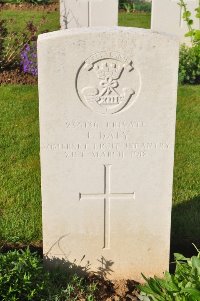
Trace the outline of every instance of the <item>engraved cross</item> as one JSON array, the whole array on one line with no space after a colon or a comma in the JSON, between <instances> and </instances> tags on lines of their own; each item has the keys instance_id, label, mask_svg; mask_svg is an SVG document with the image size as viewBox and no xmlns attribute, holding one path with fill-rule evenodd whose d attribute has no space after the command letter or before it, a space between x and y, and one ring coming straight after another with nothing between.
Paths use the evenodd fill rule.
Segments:
<instances>
[{"instance_id":1,"label":"engraved cross","mask_svg":"<svg viewBox=\"0 0 200 301\"><path fill-rule=\"evenodd\" d=\"M83 200L100 199L100 198L104 200L104 244L103 249L109 249L110 247L110 203L111 199L125 199L134 200L135 198L135 193L111 193L111 186L110 182L111 178L111 171L112 165L104 165L104 193L90 194L84 194L80 193L78 198L82 201Z\"/></svg>"}]
</instances>

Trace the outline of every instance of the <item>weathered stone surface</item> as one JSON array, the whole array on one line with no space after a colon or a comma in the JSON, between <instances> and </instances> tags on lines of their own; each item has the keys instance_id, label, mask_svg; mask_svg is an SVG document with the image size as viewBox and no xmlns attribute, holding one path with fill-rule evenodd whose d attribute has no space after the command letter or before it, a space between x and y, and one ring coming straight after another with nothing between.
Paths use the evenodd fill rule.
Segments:
<instances>
[{"instance_id":1,"label":"weathered stone surface","mask_svg":"<svg viewBox=\"0 0 200 301\"><path fill-rule=\"evenodd\" d=\"M190 38L184 36L188 31L188 27L186 22L182 18L183 13L183 9L178 5L179 0L152 0L152 16L151 21L152 19L151 29L156 31L163 32L176 35L178 36L181 42L190 43ZM195 14L196 14L195 10L199 5L199 0L185 0L188 9L192 14L192 18L194 21L193 27L196 29L200 29L200 23L199 19L195 18Z\"/></svg>"},{"instance_id":2,"label":"weathered stone surface","mask_svg":"<svg viewBox=\"0 0 200 301\"><path fill-rule=\"evenodd\" d=\"M131 278L140 281L142 271L146 276L159 275L168 268L169 254L172 187L176 106L178 59L178 42L167 35L158 34L147 30L117 27L109 28L73 29L40 35L38 42L41 156L44 254L53 262L64 260L75 264L81 269L86 266L90 269L113 279Z\"/></svg>"},{"instance_id":3,"label":"weathered stone surface","mask_svg":"<svg viewBox=\"0 0 200 301\"><path fill-rule=\"evenodd\" d=\"M116 26L118 23L118 1L116 0L60 0L60 20L61 28L64 29L80 27L101 26Z\"/></svg>"}]
</instances>

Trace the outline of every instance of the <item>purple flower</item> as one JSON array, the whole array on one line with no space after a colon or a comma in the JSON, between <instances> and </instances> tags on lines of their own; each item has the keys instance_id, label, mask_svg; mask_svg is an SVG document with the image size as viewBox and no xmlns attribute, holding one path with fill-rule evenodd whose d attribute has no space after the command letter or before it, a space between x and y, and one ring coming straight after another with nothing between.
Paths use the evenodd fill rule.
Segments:
<instances>
[{"instance_id":1,"label":"purple flower","mask_svg":"<svg viewBox=\"0 0 200 301\"><path fill-rule=\"evenodd\" d=\"M37 62L37 48L36 43L32 43L30 44L26 44L23 49L20 56L21 56L21 66L24 73L28 73L34 75L32 76L36 76L38 75Z\"/></svg>"}]
</instances>

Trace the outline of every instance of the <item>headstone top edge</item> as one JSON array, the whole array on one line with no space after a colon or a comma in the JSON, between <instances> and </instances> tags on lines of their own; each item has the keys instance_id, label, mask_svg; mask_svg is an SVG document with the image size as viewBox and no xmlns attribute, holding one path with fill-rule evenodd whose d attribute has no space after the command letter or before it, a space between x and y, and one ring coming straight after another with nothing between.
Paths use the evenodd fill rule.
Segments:
<instances>
[{"instance_id":1,"label":"headstone top edge","mask_svg":"<svg viewBox=\"0 0 200 301\"><path fill-rule=\"evenodd\" d=\"M123 33L134 33L140 35L148 35L157 36L163 38L170 39L168 40L173 40L178 43L179 41L178 37L175 35L169 34L162 32L154 31L150 29L139 28L133 27L126 27L118 26L108 27L104 27L100 26L102 27L90 27L74 28L55 31L41 34L38 37L38 42L40 42L46 40L55 39L67 36L83 34L87 34L108 33L116 33L114 32Z\"/></svg>"}]
</instances>

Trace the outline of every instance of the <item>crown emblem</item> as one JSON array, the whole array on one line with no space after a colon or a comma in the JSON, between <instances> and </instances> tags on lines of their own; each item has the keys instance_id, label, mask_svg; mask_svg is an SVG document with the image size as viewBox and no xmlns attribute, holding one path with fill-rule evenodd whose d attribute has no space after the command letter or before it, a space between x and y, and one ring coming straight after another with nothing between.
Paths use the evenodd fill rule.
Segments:
<instances>
[{"instance_id":1,"label":"crown emblem","mask_svg":"<svg viewBox=\"0 0 200 301\"><path fill-rule=\"evenodd\" d=\"M105 80L105 79L109 77L113 79L114 80L119 79L123 70L123 67L118 64L113 63L103 62L103 63L95 65L94 67L94 71L96 74L97 78Z\"/></svg>"},{"instance_id":2,"label":"crown emblem","mask_svg":"<svg viewBox=\"0 0 200 301\"><path fill-rule=\"evenodd\" d=\"M90 78L89 81L94 83L90 86L82 86L79 94L84 103L95 111L102 114L113 114L122 110L129 102L132 97L135 93L133 89L127 86L123 87L123 84L127 84L126 77L126 73L130 74L129 78L132 78L132 72L134 69L132 65L132 61L125 60L121 62L121 61L115 58L104 58L106 59L101 59L96 62L90 59L86 62L83 68L83 73L87 77L90 73ZM91 72L95 76L91 76ZM129 83L133 83L132 79Z\"/></svg>"}]
</instances>

